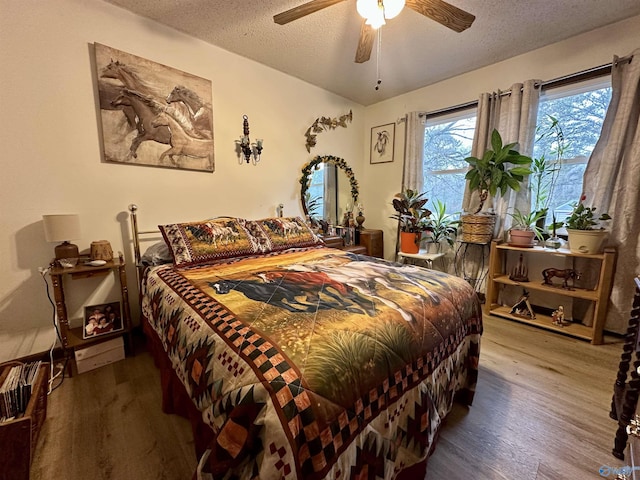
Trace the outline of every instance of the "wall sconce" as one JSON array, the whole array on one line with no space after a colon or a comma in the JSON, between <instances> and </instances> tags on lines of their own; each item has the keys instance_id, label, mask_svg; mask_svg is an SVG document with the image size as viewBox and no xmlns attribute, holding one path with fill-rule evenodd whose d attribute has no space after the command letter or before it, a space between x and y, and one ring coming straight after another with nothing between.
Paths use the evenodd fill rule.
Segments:
<instances>
[{"instance_id":1,"label":"wall sconce","mask_svg":"<svg viewBox=\"0 0 640 480\"><path fill-rule=\"evenodd\" d=\"M247 115L243 115L243 135L236 142L238 148L240 163L242 163L242 155L247 164L252 161L255 166L260 160L260 156L263 149L263 139L257 139L255 143L251 143L249 136L249 124Z\"/></svg>"}]
</instances>

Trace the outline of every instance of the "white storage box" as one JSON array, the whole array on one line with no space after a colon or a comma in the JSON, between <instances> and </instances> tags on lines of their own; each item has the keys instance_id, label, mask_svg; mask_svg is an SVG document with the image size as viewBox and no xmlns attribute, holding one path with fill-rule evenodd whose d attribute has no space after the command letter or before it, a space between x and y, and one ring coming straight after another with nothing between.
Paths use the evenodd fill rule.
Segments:
<instances>
[{"instance_id":1,"label":"white storage box","mask_svg":"<svg viewBox=\"0 0 640 480\"><path fill-rule=\"evenodd\" d=\"M123 337L120 337L75 351L75 356L78 373L80 374L117 361L121 360L125 358Z\"/></svg>"}]
</instances>

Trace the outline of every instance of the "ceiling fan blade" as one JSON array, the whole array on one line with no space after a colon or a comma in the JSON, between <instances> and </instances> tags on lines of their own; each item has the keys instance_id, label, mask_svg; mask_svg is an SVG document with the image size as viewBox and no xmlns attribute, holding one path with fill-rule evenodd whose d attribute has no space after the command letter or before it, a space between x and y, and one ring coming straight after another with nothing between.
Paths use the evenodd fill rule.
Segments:
<instances>
[{"instance_id":1,"label":"ceiling fan blade","mask_svg":"<svg viewBox=\"0 0 640 480\"><path fill-rule=\"evenodd\" d=\"M470 27L475 19L475 16L448 3L442 0L406 0L406 6L419 13L426 16L447 27L457 32L461 32Z\"/></svg>"},{"instance_id":2,"label":"ceiling fan blade","mask_svg":"<svg viewBox=\"0 0 640 480\"><path fill-rule=\"evenodd\" d=\"M273 18L275 23L283 25L325 8L344 1L346 0L313 0L276 15Z\"/></svg>"},{"instance_id":3,"label":"ceiling fan blade","mask_svg":"<svg viewBox=\"0 0 640 480\"><path fill-rule=\"evenodd\" d=\"M371 53L375 38L376 31L370 25L366 24L363 18L362 26L357 49L355 59L355 63L362 63L367 62L370 58Z\"/></svg>"}]
</instances>

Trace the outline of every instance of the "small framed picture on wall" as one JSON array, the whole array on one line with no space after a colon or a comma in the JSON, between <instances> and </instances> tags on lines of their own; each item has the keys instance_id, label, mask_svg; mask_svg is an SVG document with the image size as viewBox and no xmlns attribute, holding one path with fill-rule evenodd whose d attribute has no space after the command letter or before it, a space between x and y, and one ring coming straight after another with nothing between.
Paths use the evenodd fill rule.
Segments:
<instances>
[{"instance_id":1,"label":"small framed picture on wall","mask_svg":"<svg viewBox=\"0 0 640 480\"><path fill-rule=\"evenodd\" d=\"M393 162L394 158L395 125L396 123L392 123L379 126L372 127L371 132L370 159L370 164L386 163Z\"/></svg>"}]
</instances>

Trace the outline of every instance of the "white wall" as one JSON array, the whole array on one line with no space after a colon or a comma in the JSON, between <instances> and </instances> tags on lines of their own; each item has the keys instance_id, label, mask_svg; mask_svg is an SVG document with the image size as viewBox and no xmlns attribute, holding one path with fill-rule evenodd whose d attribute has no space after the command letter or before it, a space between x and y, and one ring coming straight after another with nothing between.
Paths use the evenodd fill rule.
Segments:
<instances>
[{"instance_id":1,"label":"white wall","mask_svg":"<svg viewBox=\"0 0 640 480\"><path fill-rule=\"evenodd\" d=\"M366 108L364 129L362 136L363 143L368 146L371 127L396 121L410 111L432 111L476 100L481 92L507 89L514 83L530 79L550 80L609 63L613 60L614 55L625 56L640 46L640 16L632 18L508 60L378 103ZM366 227L384 229L386 258L393 258L395 247L396 223L388 218L394 213L391 204L392 195L400 191L404 149L404 124L396 124L395 159L393 163L377 164L363 170L362 183L369 188L363 189L361 197L366 210ZM364 162L368 163L368 151Z\"/></svg>"},{"instance_id":2,"label":"white wall","mask_svg":"<svg viewBox=\"0 0 640 480\"><path fill-rule=\"evenodd\" d=\"M129 203L138 204L141 227L147 229L160 223L229 215L256 218L274 215L277 204L283 202L285 215L301 215L298 178L303 164L318 154L333 154L344 158L352 165L357 179L362 176L363 107L289 76L154 23L98 0L69 0L26 1L0 0L0 135L2 174L0 181L0 361L47 350L53 340L52 311L38 267L48 265L55 245L45 242L41 218L44 213L77 213L81 216L82 238L75 242L84 251L93 240L108 239L115 251L125 251L129 261L131 248L126 212ZM100 43L211 80L214 115L215 173L210 173L102 163L92 43ZM112 279L70 283L71 315L80 317L82 303L94 304L117 298ZM234 141L242 134L242 114L249 115L251 135L264 138L265 148L260 165L238 165ZM317 147L306 153L304 132L318 116L337 117L353 109L353 122L346 127L319 134ZM134 268L128 269L132 305L137 314Z\"/></svg>"}]
</instances>

